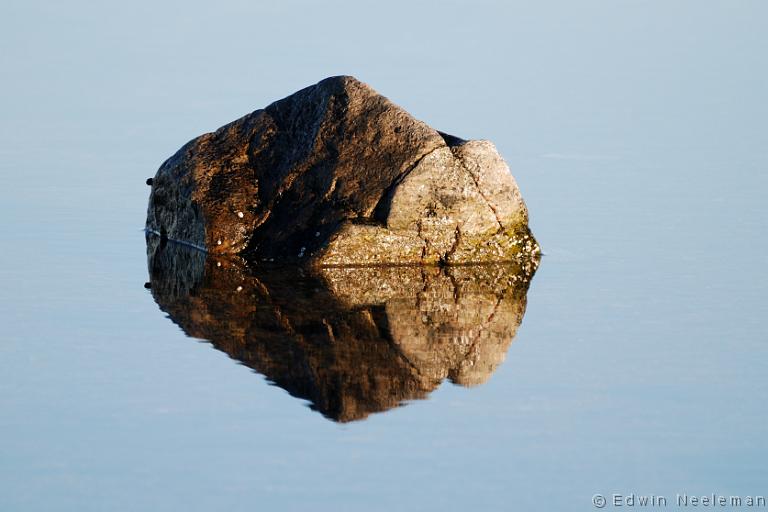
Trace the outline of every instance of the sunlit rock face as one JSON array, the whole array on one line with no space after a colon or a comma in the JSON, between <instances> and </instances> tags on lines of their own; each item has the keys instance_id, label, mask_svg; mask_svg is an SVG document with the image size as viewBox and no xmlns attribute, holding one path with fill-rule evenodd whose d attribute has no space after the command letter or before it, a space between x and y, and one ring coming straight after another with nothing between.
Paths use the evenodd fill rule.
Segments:
<instances>
[{"instance_id":1,"label":"sunlit rock face","mask_svg":"<svg viewBox=\"0 0 768 512\"><path fill-rule=\"evenodd\" d=\"M210 341L213 346L258 372L294 396L309 400L310 406L332 420L345 422L362 419L372 413L387 410L410 400L424 398L446 378L465 387L484 383L502 362L525 312L526 293L538 260L514 265L506 264L448 267L400 267L326 268L313 271L274 268L248 271L238 259L217 257L149 235L147 240L149 273L152 293L160 308L190 336Z\"/></svg>"},{"instance_id":2,"label":"sunlit rock face","mask_svg":"<svg viewBox=\"0 0 768 512\"><path fill-rule=\"evenodd\" d=\"M324 80L189 142L163 164L152 179L146 227L149 231L220 254L240 255L251 263L275 262L316 266L339 265L466 263L513 261L535 256L540 250L528 227L528 212L511 172L491 142L461 139L434 130L353 77L341 76Z\"/></svg>"}]
</instances>

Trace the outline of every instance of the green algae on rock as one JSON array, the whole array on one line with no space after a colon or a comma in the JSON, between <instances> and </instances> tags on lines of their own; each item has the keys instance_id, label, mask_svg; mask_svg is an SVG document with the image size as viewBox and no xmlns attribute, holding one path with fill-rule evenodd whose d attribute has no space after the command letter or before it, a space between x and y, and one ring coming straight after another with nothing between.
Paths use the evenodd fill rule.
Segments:
<instances>
[{"instance_id":1,"label":"green algae on rock","mask_svg":"<svg viewBox=\"0 0 768 512\"><path fill-rule=\"evenodd\" d=\"M152 180L146 230L219 254L237 254L251 263L269 262L321 266L411 264L454 264L519 260L535 256L540 250L528 227L528 213L514 178L491 142L466 140L436 131L353 77L331 77L187 143L162 165Z\"/></svg>"}]
</instances>

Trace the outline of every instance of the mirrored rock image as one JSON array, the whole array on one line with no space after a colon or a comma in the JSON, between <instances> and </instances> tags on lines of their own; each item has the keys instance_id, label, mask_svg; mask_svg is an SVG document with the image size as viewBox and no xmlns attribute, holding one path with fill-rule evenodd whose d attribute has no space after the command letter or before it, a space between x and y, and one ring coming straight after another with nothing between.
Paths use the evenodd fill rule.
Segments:
<instances>
[{"instance_id":1,"label":"mirrored rock image","mask_svg":"<svg viewBox=\"0 0 768 512\"><path fill-rule=\"evenodd\" d=\"M354 421L426 396L446 379L463 386L474 386L485 382L502 362L525 313L527 288L539 261L466 266L327 267L310 271L297 268L247 268L240 260L215 257L193 248L148 235L147 246L151 293L160 308L191 337L207 340L217 349L259 373L292 395L309 401L310 407L336 422Z\"/></svg>"}]
</instances>

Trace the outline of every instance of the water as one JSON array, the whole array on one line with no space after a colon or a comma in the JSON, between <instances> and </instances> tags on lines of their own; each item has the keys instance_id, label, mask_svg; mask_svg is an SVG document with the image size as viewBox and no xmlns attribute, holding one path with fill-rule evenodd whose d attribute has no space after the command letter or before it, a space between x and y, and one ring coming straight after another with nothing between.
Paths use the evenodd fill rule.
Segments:
<instances>
[{"instance_id":1,"label":"water","mask_svg":"<svg viewBox=\"0 0 768 512\"><path fill-rule=\"evenodd\" d=\"M213 346L261 374L296 397L307 399L311 408L336 422L358 421L428 395L446 379L469 388L486 382L502 361L525 313L526 295L536 260L515 263L438 267L330 267L312 271L290 268L248 268L236 260L208 256L186 245L176 244L150 234L147 241L150 281L146 283L159 307L190 336L211 341Z\"/></svg>"},{"instance_id":2,"label":"water","mask_svg":"<svg viewBox=\"0 0 768 512\"><path fill-rule=\"evenodd\" d=\"M766 495L766 355L766 172L768 153L765 6L762 2L594 2L524 5L511 3L321 4L287 2L267 7L240 3L185 5L32 2L0 6L1 88L0 149L2 236L0 311L0 510L513 510L590 510L593 494L687 494ZM184 335L187 327L143 285L150 280L143 228L148 190L143 181L185 141L328 75L354 74L441 131L493 140L512 167L531 212L531 227L546 254L525 295L526 310L514 338L484 383L468 387L444 381L415 400L339 423L314 395L284 389L248 367L249 360Z\"/></svg>"}]
</instances>

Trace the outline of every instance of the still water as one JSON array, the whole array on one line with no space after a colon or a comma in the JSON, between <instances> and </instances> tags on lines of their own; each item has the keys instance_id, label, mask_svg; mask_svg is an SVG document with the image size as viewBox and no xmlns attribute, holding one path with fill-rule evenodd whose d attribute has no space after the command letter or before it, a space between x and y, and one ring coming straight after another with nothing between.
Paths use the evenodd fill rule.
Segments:
<instances>
[{"instance_id":1,"label":"still water","mask_svg":"<svg viewBox=\"0 0 768 512\"><path fill-rule=\"evenodd\" d=\"M3 250L0 254L0 511L204 510L592 510L593 494L663 495L673 504L676 494L768 495L766 428L768 288L765 193L768 186L768 69L765 64L767 6L762 2L551 2L537 6L485 1L389 5L286 2L269 6L234 2L176 5L25 2L0 6L0 177ZM146 243L143 228L149 191L143 181L184 142L329 75L352 73L436 128L468 138L494 140L521 185L544 256L533 278L519 279L514 268L336 271L323 276L252 272L183 248Z\"/></svg>"},{"instance_id":2,"label":"still water","mask_svg":"<svg viewBox=\"0 0 768 512\"><path fill-rule=\"evenodd\" d=\"M147 235L150 281L146 283L159 307L190 336L211 341L213 346L263 375L290 394L310 401L309 405L332 421L345 422L366 419L370 413L385 411L415 399L424 398L447 378L457 384L469 387L485 383L503 359L524 314L527 289L537 260L516 263L436 267L329 267L311 271L287 268L247 268L237 261L208 256L192 248Z\"/></svg>"}]
</instances>

